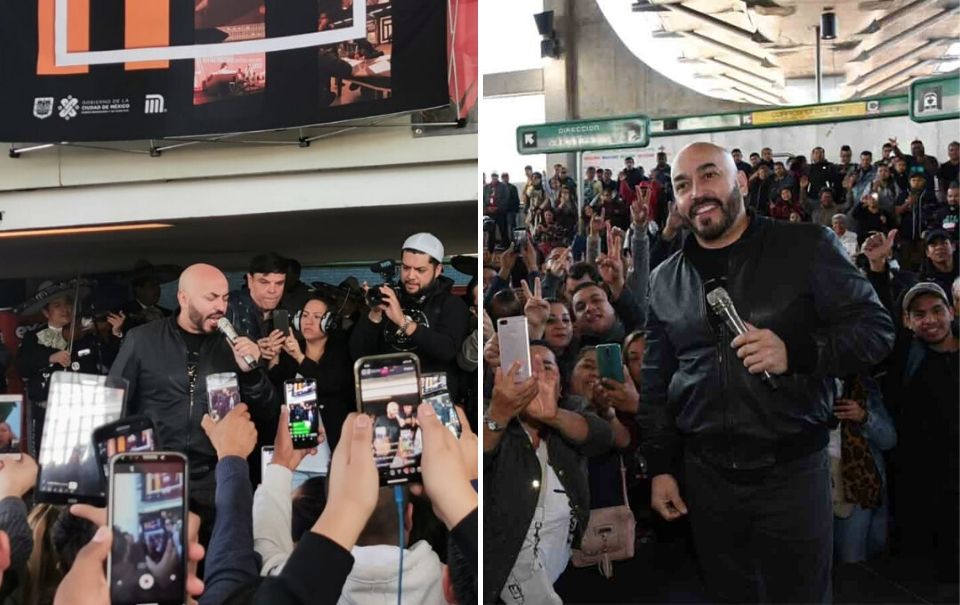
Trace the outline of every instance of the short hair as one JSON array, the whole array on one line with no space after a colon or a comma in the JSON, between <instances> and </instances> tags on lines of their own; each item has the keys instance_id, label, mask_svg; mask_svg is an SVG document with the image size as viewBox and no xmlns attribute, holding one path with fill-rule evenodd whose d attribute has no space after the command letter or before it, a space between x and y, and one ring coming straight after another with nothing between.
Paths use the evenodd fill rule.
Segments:
<instances>
[{"instance_id":1,"label":"short hair","mask_svg":"<svg viewBox=\"0 0 960 605\"><path fill-rule=\"evenodd\" d=\"M379 488L377 504L366 525L357 540L356 545L361 546L390 545L398 546L399 522L393 488ZM408 489L403 487L405 501L410 501Z\"/></svg>"},{"instance_id":2,"label":"short hair","mask_svg":"<svg viewBox=\"0 0 960 605\"><path fill-rule=\"evenodd\" d=\"M848 145L845 144L841 146L840 151L852 151L851 147Z\"/></svg>"},{"instance_id":3,"label":"short hair","mask_svg":"<svg viewBox=\"0 0 960 605\"><path fill-rule=\"evenodd\" d=\"M596 171L596 167L594 166L588 166L587 169L587 171Z\"/></svg>"},{"instance_id":4,"label":"short hair","mask_svg":"<svg viewBox=\"0 0 960 605\"><path fill-rule=\"evenodd\" d=\"M949 189L955 189L960 188L960 181L954 180L949 183L948 188Z\"/></svg>"},{"instance_id":5,"label":"short hair","mask_svg":"<svg viewBox=\"0 0 960 605\"><path fill-rule=\"evenodd\" d=\"M268 274L273 273L281 273L286 275L288 266L288 260L273 252L267 252L256 256L250 261L248 273L251 275L258 273Z\"/></svg>"},{"instance_id":6,"label":"short hair","mask_svg":"<svg viewBox=\"0 0 960 605\"><path fill-rule=\"evenodd\" d=\"M774 162L774 166L776 166L778 165L782 167L786 167L785 166L783 162L778 160L779 161Z\"/></svg>"},{"instance_id":7,"label":"short hair","mask_svg":"<svg viewBox=\"0 0 960 605\"><path fill-rule=\"evenodd\" d=\"M567 277L577 280L581 279L585 276L589 276L592 282L597 283L602 282L602 278L597 268L594 264L583 261L572 264Z\"/></svg>"},{"instance_id":8,"label":"short hair","mask_svg":"<svg viewBox=\"0 0 960 605\"><path fill-rule=\"evenodd\" d=\"M891 143L887 142L882 145L882 149L892 149L893 145Z\"/></svg>"},{"instance_id":9,"label":"short hair","mask_svg":"<svg viewBox=\"0 0 960 605\"><path fill-rule=\"evenodd\" d=\"M623 361L626 364L628 357L628 350L635 340L641 339L646 340L647 334L645 330L635 330L626 336L624 342L622 351Z\"/></svg>"},{"instance_id":10,"label":"short hair","mask_svg":"<svg viewBox=\"0 0 960 605\"><path fill-rule=\"evenodd\" d=\"M831 222L838 220L842 221L846 226L846 215L842 213L836 213L838 214L834 214L831 218Z\"/></svg>"},{"instance_id":11,"label":"short hair","mask_svg":"<svg viewBox=\"0 0 960 605\"><path fill-rule=\"evenodd\" d=\"M591 282L584 282L586 283L579 284L571 293L570 297L572 302L573 297L579 292L588 288L594 287L598 288L603 291L606 295L609 302L610 296L609 292L603 283Z\"/></svg>"},{"instance_id":12,"label":"short hair","mask_svg":"<svg viewBox=\"0 0 960 605\"><path fill-rule=\"evenodd\" d=\"M627 156L624 161L634 161L634 158L631 156Z\"/></svg>"},{"instance_id":13,"label":"short hair","mask_svg":"<svg viewBox=\"0 0 960 605\"><path fill-rule=\"evenodd\" d=\"M772 153L772 148L768 147L763 147L761 150L761 152L766 151L771 151Z\"/></svg>"},{"instance_id":14,"label":"short hair","mask_svg":"<svg viewBox=\"0 0 960 605\"><path fill-rule=\"evenodd\" d=\"M411 248L405 248L401 250L401 254L407 252L411 252L409 253L428 255L428 260L431 265L435 267L439 265L439 261L435 259L428 253L417 249Z\"/></svg>"},{"instance_id":15,"label":"short hair","mask_svg":"<svg viewBox=\"0 0 960 605\"><path fill-rule=\"evenodd\" d=\"M742 155L742 151L739 148L735 148L731 150L731 153L741 153Z\"/></svg>"},{"instance_id":16,"label":"short hair","mask_svg":"<svg viewBox=\"0 0 960 605\"><path fill-rule=\"evenodd\" d=\"M299 541L304 534L310 530L324 510L327 501L326 490L326 477L310 477L293 492L292 501L291 536L294 542Z\"/></svg>"},{"instance_id":17,"label":"short hair","mask_svg":"<svg viewBox=\"0 0 960 605\"><path fill-rule=\"evenodd\" d=\"M751 159L754 158L760 158L760 154L756 152L751 152L749 156Z\"/></svg>"},{"instance_id":18,"label":"short hair","mask_svg":"<svg viewBox=\"0 0 960 605\"><path fill-rule=\"evenodd\" d=\"M527 165L523 167L525 171L529 169L530 170L532 170L532 166L531 165Z\"/></svg>"},{"instance_id":19,"label":"short hair","mask_svg":"<svg viewBox=\"0 0 960 605\"><path fill-rule=\"evenodd\" d=\"M820 189L818 193L822 196L824 193L828 193L832 196L834 195L834 191L831 187L825 186Z\"/></svg>"},{"instance_id":20,"label":"short hair","mask_svg":"<svg viewBox=\"0 0 960 605\"><path fill-rule=\"evenodd\" d=\"M860 156L868 156L872 158L872 151L868 150L863 150L865 151L861 151Z\"/></svg>"}]
</instances>

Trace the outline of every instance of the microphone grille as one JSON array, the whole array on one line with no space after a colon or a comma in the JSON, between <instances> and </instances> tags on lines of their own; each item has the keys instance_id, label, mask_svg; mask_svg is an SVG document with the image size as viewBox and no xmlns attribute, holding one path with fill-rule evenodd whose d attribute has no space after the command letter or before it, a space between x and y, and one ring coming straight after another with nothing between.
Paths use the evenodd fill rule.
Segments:
<instances>
[{"instance_id":1,"label":"microphone grille","mask_svg":"<svg viewBox=\"0 0 960 605\"><path fill-rule=\"evenodd\" d=\"M730 297L724 287L717 287L707 293L707 302L712 308L717 309L732 304Z\"/></svg>"},{"instance_id":2,"label":"microphone grille","mask_svg":"<svg viewBox=\"0 0 960 605\"><path fill-rule=\"evenodd\" d=\"M229 320L225 317L221 317L217 323L218 329L223 332L226 332L232 330L232 326Z\"/></svg>"}]
</instances>

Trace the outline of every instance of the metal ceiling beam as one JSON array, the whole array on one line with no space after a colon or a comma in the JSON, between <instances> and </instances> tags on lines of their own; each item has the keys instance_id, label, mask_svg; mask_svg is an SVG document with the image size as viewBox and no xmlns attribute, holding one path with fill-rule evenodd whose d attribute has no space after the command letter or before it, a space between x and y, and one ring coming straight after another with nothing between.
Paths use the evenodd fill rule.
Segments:
<instances>
[{"instance_id":1,"label":"metal ceiling beam","mask_svg":"<svg viewBox=\"0 0 960 605\"><path fill-rule=\"evenodd\" d=\"M705 57L704 59L734 70L738 72L760 80L777 87L782 88L783 84L775 79L768 78L755 72L745 69L734 64L715 57Z\"/></svg>"},{"instance_id":2,"label":"metal ceiling beam","mask_svg":"<svg viewBox=\"0 0 960 605\"><path fill-rule=\"evenodd\" d=\"M935 0L915 0L908 4L896 9L892 10L881 18L872 20L869 25L856 35L865 35L875 33L881 29L890 25L910 15L910 11L935 2Z\"/></svg>"},{"instance_id":3,"label":"metal ceiling beam","mask_svg":"<svg viewBox=\"0 0 960 605\"><path fill-rule=\"evenodd\" d=\"M743 49L735 47L719 41L695 31L679 31L675 33L707 43L726 52L734 54L756 63L763 68L778 68L775 64L771 62L765 57L758 56Z\"/></svg>"},{"instance_id":4,"label":"metal ceiling beam","mask_svg":"<svg viewBox=\"0 0 960 605\"><path fill-rule=\"evenodd\" d=\"M940 62L943 58L935 58L931 59L917 59L912 65L876 82L867 86L861 88L854 91L853 97L860 97L869 94L876 94L893 87L893 84L899 84L900 80L913 78L911 72L926 65Z\"/></svg>"},{"instance_id":5,"label":"metal ceiling beam","mask_svg":"<svg viewBox=\"0 0 960 605\"><path fill-rule=\"evenodd\" d=\"M959 7L955 6L943 10L896 35L885 39L873 47L860 53L858 56L848 60L854 62L864 61L873 57L876 53L896 44L933 26L944 22L945 18L957 12Z\"/></svg>"},{"instance_id":6,"label":"metal ceiling beam","mask_svg":"<svg viewBox=\"0 0 960 605\"><path fill-rule=\"evenodd\" d=\"M777 104L777 103L766 100L756 94L746 91L735 86L730 89L749 99L753 99L753 102L764 105Z\"/></svg>"},{"instance_id":7,"label":"metal ceiling beam","mask_svg":"<svg viewBox=\"0 0 960 605\"><path fill-rule=\"evenodd\" d=\"M663 2L661 4L671 11L688 16L702 22L724 30L729 33L753 42L763 44L768 44L773 42L764 36L759 30L749 31L718 18L691 8L681 3L677 4L673 3Z\"/></svg>"},{"instance_id":8,"label":"metal ceiling beam","mask_svg":"<svg viewBox=\"0 0 960 605\"><path fill-rule=\"evenodd\" d=\"M863 73L858 77L850 82L849 85L856 86L861 84L873 76L894 65L908 59L916 59L919 54L943 44L954 41L949 38L938 38L929 40L919 47L910 50L905 54L900 55L868 71Z\"/></svg>"},{"instance_id":9,"label":"metal ceiling beam","mask_svg":"<svg viewBox=\"0 0 960 605\"><path fill-rule=\"evenodd\" d=\"M722 73L718 75L730 81L736 83L740 87L744 87L749 90L754 91L754 96L758 95L770 97L775 104L789 104L789 101L782 96L766 90L726 73Z\"/></svg>"}]
</instances>

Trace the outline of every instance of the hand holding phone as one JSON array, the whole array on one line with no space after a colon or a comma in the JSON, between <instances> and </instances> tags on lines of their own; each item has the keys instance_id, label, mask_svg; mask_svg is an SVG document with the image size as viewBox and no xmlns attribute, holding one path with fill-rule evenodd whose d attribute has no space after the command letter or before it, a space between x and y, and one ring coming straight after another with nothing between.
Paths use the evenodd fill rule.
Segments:
<instances>
[{"instance_id":1,"label":"hand holding phone","mask_svg":"<svg viewBox=\"0 0 960 605\"><path fill-rule=\"evenodd\" d=\"M354 545L376 507L379 495L378 471L370 454L370 444L373 437L371 417L363 413L350 413L343 425L340 440L332 456L328 483L329 487L326 506L311 531L325 536L349 551Z\"/></svg>"},{"instance_id":2,"label":"hand holding phone","mask_svg":"<svg viewBox=\"0 0 960 605\"><path fill-rule=\"evenodd\" d=\"M237 375L232 372L222 372L208 375L206 379L206 385L209 407L209 415L215 421L219 421L229 413L234 407L240 403L241 395Z\"/></svg>"},{"instance_id":3,"label":"hand holding phone","mask_svg":"<svg viewBox=\"0 0 960 605\"><path fill-rule=\"evenodd\" d=\"M284 309L277 309L272 312L273 326L274 330L278 330L282 333L284 337L288 336L290 332L290 321L289 312Z\"/></svg>"},{"instance_id":4,"label":"hand holding phone","mask_svg":"<svg viewBox=\"0 0 960 605\"><path fill-rule=\"evenodd\" d=\"M476 469L469 469L457 439L444 426L430 404L424 403L419 408L423 438L423 485L438 516L448 529L452 529L465 517L477 507L477 494L470 482ZM476 437L472 440L474 452L476 451ZM472 463L476 466L476 453Z\"/></svg>"},{"instance_id":5,"label":"hand holding phone","mask_svg":"<svg viewBox=\"0 0 960 605\"><path fill-rule=\"evenodd\" d=\"M292 379L284 382L286 407L288 415L288 429L294 449L315 449L320 442L320 418L316 395L316 380L308 378L302 379Z\"/></svg>"},{"instance_id":6,"label":"hand holding phone","mask_svg":"<svg viewBox=\"0 0 960 605\"><path fill-rule=\"evenodd\" d=\"M515 377L519 383L531 377L531 362L529 342L528 321L525 316L499 318L497 333L499 342L501 367L510 368L516 360L521 363Z\"/></svg>"},{"instance_id":7,"label":"hand holding phone","mask_svg":"<svg viewBox=\"0 0 960 605\"><path fill-rule=\"evenodd\" d=\"M256 446L257 434L255 426L250 417L246 404L240 403L217 423L208 415L202 419L201 425L216 450L219 461L228 456L235 456L246 459Z\"/></svg>"},{"instance_id":8,"label":"hand holding phone","mask_svg":"<svg viewBox=\"0 0 960 605\"><path fill-rule=\"evenodd\" d=\"M616 343L596 345L598 373L600 377L616 381L621 383L625 382L621 349L620 345Z\"/></svg>"}]
</instances>

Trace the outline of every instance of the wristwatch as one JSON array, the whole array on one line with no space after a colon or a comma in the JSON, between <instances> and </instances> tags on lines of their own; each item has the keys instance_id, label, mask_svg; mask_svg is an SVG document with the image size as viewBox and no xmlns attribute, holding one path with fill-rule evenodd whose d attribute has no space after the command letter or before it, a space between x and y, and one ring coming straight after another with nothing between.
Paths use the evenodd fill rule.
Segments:
<instances>
[{"instance_id":1,"label":"wristwatch","mask_svg":"<svg viewBox=\"0 0 960 605\"><path fill-rule=\"evenodd\" d=\"M413 324L413 320L409 315L404 315L404 319L402 325L398 329L396 335L399 338L407 337L406 330L412 322Z\"/></svg>"},{"instance_id":2,"label":"wristwatch","mask_svg":"<svg viewBox=\"0 0 960 605\"><path fill-rule=\"evenodd\" d=\"M500 424L495 420L487 414L484 414L483 418L485 425L487 429L493 432L499 432L503 431L506 427Z\"/></svg>"}]
</instances>

